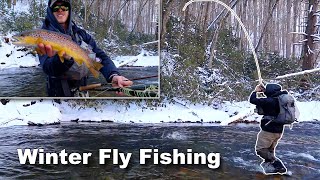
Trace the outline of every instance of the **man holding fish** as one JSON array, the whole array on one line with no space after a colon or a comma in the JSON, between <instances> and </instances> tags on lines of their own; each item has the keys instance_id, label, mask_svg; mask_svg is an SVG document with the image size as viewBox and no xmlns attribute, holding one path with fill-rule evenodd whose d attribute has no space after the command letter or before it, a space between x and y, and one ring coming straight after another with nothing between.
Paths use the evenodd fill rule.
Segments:
<instances>
[{"instance_id":1,"label":"man holding fish","mask_svg":"<svg viewBox=\"0 0 320 180\"><path fill-rule=\"evenodd\" d=\"M120 75L116 67L109 57L98 47L94 39L84 30L76 26L71 17L71 0L49 0L46 17L42 27L43 30L36 30L28 32L17 37L20 41L22 38L25 44L36 44L39 55L40 63L44 71L47 75L47 86L48 96L53 97L71 97L76 96L74 89L86 85L88 70L97 78L99 75L99 70L109 83L110 81L114 87L124 87L132 85L133 83L124 77ZM15 44L23 44L22 42L18 42ZM31 37L33 38L26 39L26 37Z\"/></svg>"}]
</instances>

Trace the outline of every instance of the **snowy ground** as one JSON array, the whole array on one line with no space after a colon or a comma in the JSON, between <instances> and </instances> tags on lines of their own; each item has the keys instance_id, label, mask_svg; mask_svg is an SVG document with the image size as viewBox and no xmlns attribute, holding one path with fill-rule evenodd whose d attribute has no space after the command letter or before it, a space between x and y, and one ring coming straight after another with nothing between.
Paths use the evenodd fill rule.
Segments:
<instances>
[{"instance_id":1,"label":"snowy ground","mask_svg":"<svg viewBox=\"0 0 320 180\"><path fill-rule=\"evenodd\" d=\"M20 50L24 48L22 47L17 47L12 45L11 42L7 43L5 43L4 37L1 37L0 35L0 70L8 68L21 67L19 66L27 67L31 67L36 66L39 64L38 60L39 59L31 54L26 54L29 52L23 51ZM10 34L5 37L10 38L12 37L12 34Z\"/></svg>"},{"instance_id":2,"label":"snowy ground","mask_svg":"<svg viewBox=\"0 0 320 180\"><path fill-rule=\"evenodd\" d=\"M226 102L222 104L217 108L204 105L194 105L186 102L172 103L162 102L156 106L150 106L146 105L146 101L141 102L139 106L133 102L128 105L124 105L112 100L99 100L90 102L73 100L63 101L59 104L51 100L12 100L8 102L0 105L0 126L24 125L33 124L53 124L58 122L71 121L109 121L119 123L166 123L170 122L183 123L187 122L192 123L212 123L212 125L228 125L232 123L239 122L252 123L259 122L261 117L254 112L254 106L247 102L238 102L234 103ZM319 121L320 102L298 102L297 104L301 113L299 122L309 121Z\"/></svg>"}]
</instances>

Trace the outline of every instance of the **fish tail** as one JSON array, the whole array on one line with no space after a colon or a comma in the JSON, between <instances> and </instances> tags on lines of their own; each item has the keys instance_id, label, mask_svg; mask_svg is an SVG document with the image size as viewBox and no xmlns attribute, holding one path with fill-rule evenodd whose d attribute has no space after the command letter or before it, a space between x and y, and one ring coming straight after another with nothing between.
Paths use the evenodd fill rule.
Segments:
<instances>
[{"instance_id":1,"label":"fish tail","mask_svg":"<svg viewBox=\"0 0 320 180\"><path fill-rule=\"evenodd\" d=\"M95 78L98 78L99 76L99 71L97 71L94 67L90 67L89 69L91 73L92 73Z\"/></svg>"},{"instance_id":2,"label":"fish tail","mask_svg":"<svg viewBox=\"0 0 320 180\"><path fill-rule=\"evenodd\" d=\"M96 70L100 70L103 66L101 63L97 62L93 62L93 68Z\"/></svg>"}]
</instances>

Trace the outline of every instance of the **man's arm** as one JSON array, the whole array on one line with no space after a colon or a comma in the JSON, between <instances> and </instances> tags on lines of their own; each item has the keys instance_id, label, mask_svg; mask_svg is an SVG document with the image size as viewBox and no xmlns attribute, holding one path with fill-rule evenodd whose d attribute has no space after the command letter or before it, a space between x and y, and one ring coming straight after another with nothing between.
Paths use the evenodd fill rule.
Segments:
<instances>
[{"instance_id":1,"label":"man's arm","mask_svg":"<svg viewBox=\"0 0 320 180\"><path fill-rule=\"evenodd\" d=\"M272 105L273 103L273 98L257 98L257 92L264 92L265 88L264 89L263 85L257 85L255 89L251 94L249 99L250 103L257 105Z\"/></svg>"},{"instance_id":2,"label":"man's arm","mask_svg":"<svg viewBox=\"0 0 320 180\"><path fill-rule=\"evenodd\" d=\"M130 81L126 78L120 75L117 68L111 59L107 56L105 52L98 47L94 39L87 33L84 30L80 29L79 32L83 38L84 41L91 46L94 53L96 53L96 57L100 58L102 60L101 63L103 66L100 70L100 71L103 75L106 78L107 82L112 82L112 85L118 87L130 86L134 83L131 81Z\"/></svg>"},{"instance_id":3,"label":"man's arm","mask_svg":"<svg viewBox=\"0 0 320 180\"><path fill-rule=\"evenodd\" d=\"M103 66L100 70L100 71L106 79L109 82L113 81L111 76L114 74L120 75L120 74L117 69L117 68L111 59L107 56L105 52L98 47L94 39L87 33L83 30L81 29L80 28L79 33L83 38L84 43L85 42L92 47L92 50L95 54L96 52L96 57L100 58L102 60L101 63Z\"/></svg>"}]
</instances>

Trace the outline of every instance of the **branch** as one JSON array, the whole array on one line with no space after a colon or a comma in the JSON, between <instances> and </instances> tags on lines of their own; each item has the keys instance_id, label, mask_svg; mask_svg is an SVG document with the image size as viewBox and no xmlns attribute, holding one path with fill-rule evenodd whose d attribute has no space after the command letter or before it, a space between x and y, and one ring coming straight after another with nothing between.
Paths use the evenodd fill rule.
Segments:
<instances>
[{"instance_id":1,"label":"branch","mask_svg":"<svg viewBox=\"0 0 320 180\"><path fill-rule=\"evenodd\" d=\"M313 9L313 5L311 5L309 11L307 12L311 13Z\"/></svg>"},{"instance_id":2,"label":"branch","mask_svg":"<svg viewBox=\"0 0 320 180\"><path fill-rule=\"evenodd\" d=\"M305 70L300 72L288 74L280 76L278 76L274 79L281 79L293 76L302 75L306 74L320 71L320 68L316 68L316 69L309 70Z\"/></svg>"},{"instance_id":3,"label":"branch","mask_svg":"<svg viewBox=\"0 0 320 180\"><path fill-rule=\"evenodd\" d=\"M308 54L314 54L313 50L310 50L312 49L308 46L310 45L306 46L308 47Z\"/></svg>"},{"instance_id":4,"label":"branch","mask_svg":"<svg viewBox=\"0 0 320 180\"><path fill-rule=\"evenodd\" d=\"M304 35L308 35L304 32L289 32L289 34L293 34Z\"/></svg>"},{"instance_id":5,"label":"branch","mask_svg":"<svg viewBox=\"0 0 320 180\"><path fill-rule=\"evenodd\" d=\"M269 15L264 25L264 27L261 33L261 35L259 39L257 45L256 43L255 51L256 53L261 43L267 28L267 26L269 22L272 18L274 10L275 10L277 5L279 1L280 0L276 0L276 1L273 6L271 10L270 12L269 10Z\"/></svg>"},{"instance_id":6,"label":"branch","mask_svg":"<svg viewBox=\"0 0 320 180\"><path fill-rule=\"evenodd\" d=\"M225 11L227 9L224 8L219 14L210 24L207 28L207 31L212 28L213 24L221 17L219 16L223 16L222 15ZM231 4L233 0L231 0L229 4ZM234 7L233 5L232 9Z\"/></svg>"},{"instance_id":7,"label":"branch","mask_svg":"<svg viewBox=\"0 0 320 180\"><path fill-rule=\"evenodd\" d=\"M300 43L302 43L308 41L308 39L304 39L304 40L297 41Z\"/></svg>"},{"instance_id":8,"label":"branch","mask_svg":"<svg viewBox=\"0 0 320 180\"><path fill-rule=\"evenodd\" d=\"M140 47L151 44L159 43L159 41L157 40L155 41L148 42L138 45L135 44L131 46L137 47Z\"/></svg>"}]
</instances>

